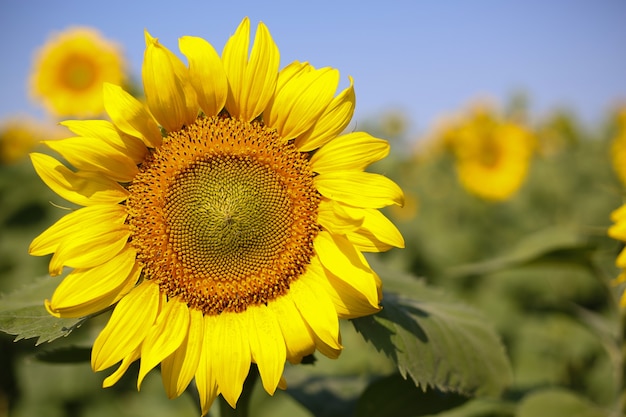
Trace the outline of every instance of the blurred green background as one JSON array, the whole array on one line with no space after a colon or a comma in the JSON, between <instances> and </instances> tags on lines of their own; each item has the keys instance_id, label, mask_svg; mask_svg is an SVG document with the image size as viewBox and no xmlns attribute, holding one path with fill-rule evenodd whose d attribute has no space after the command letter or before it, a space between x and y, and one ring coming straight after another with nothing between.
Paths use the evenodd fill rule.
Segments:
<instances>
[{"instance_id":1,"label":"blurred green background","mask_svg":"<svg viewBox=\"0 0 626 417\"><path fill-rule=\"evenodd\" d=\"M620 289L610 284L619 272L613 263L623 245L607 236L611 212L623 203L623 188L611 163L610 148L618 132L616 114L608 114L604 123L592 129L583 128L572 113L551 113L531 128L545 151L533 154L528 175L518 192L502 202L485 201L467 192L459 183L452 154L428 146L430 138L409 138L404 127L409 121L405 115L391 111L363 127L374 135L390 139L393 154L371 168L399 182L408 197L406 207L385 212L399 227L406 240L406 248L369 257L378 266L384 283L396 274L413 274L483 312L502 338L514 372L514 380L501 397L484 403L449 397L433 411L418 401L422 391L413 387L405 397L418 402L403 408L409 415L383 409L378 415L505 416L530 416L534 406L549 414L546 407L556 401L598 416L620 415L623 389L622 324L616 302ZM87 322L68 337L35 347L34 339L13 342L14 336L0 333L0 415L23 416L197 416L194 390L174 401L167 400L157 370L150 373L139 394L135 387L136 375L132 370L112 389L99 388L106 373L93 374L88 363L90 345L105 317ZM364 390L372 382L395 373L393 362L364 341L349 323L343 323L345 353L336 362L318 356L314 364L287 368L288 389L271 398L259 388L253 398L254 416L324 416L357 415ZM48 259L27 256L29 241L65 212L51 203L60 201L37 178L27 158L0 167L0 201L3 208L0 223L1 292L8 295L37 279L58 282L59 278L46 278ZM65 346L73 346L68 357L62 353ZM43 285L42 292L49 291L54 282ZM436 414L450 409L459 414Z\"/></svg>"}]
</instances>

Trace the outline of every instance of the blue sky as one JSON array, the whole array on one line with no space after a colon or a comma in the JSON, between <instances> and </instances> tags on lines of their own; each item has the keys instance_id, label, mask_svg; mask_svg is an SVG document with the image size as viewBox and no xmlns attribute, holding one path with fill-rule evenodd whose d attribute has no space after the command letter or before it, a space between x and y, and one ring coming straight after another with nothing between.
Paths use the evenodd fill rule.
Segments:
<instances>
[{"instance_id":1,"label":"blue sky","mask_svg":"<svg viewBox=\"0 0 626 417\"><path fill-rule=\"evenodd\" d=\"M489 97L503 104L514 92L523 91L529 96L532 113L538 117L558 108L569 108L590 125L601 122L609 110L626 99L626 1L622 0L500 0L362 1L318 0L313 2L281 1L246 1L232 2L177 0L144 2L131 0L85 1L3 0L0 6L0 54L4 58L0 70L0 119L15 114L43 115L41 108L29 100L26 85L34 51L43 44L50 33L76 24L97 27L106 37L122 44L135 78L139 77L144 45L144 27L171 49L177 51L177 39L185 34L204 37L219 51L245 15L255 24L261 19L267 25L281 52L281 67L294 60L308 61L317 66L331 66L339 69L345 87L348 75L354 76L357 98L356 123L395 109L403 111L409 118L414 129L425 131L439 117L455 112L476 98Z\"/></svg>"}]
</instances>

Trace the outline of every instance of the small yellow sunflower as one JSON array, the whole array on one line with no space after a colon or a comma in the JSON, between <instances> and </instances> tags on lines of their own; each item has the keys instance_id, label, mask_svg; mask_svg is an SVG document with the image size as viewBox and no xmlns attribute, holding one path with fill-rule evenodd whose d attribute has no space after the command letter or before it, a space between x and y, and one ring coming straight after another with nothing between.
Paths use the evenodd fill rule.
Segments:
<instances>
[{"instance_id":1,"label":"small yellow sunflower","mask_svg":"<svg viewBox=\"0 0 626 417\"><path fill-rule=\"evenodd\" d=\"M614 211L611 215L611 219L615 224L608 229L608 235L612 238L620 241L626 243L626 203ZM626 282L626 248L623 248L617 258L615 263L617 267L622 269L620 275L614 280L614 284L620 284ZM620 307L626 307L626 293L620 297Z\"/></svg>"},{"instance_id":2,"label":"small yellow sunflower","mask_svg":"<svg viewBox=\"0 0 626 417\"><path fill-rule=\"evenodd\" d=\"M617 115L616 121L617 123L617 130L611 145L611 157L613 168L618 178L624 186L626 183L626 109L622 109Z\"/></svg>"},{"instance_id":3,"label":"small yellow sunflower","mask_svg":"<svg viewBox=\"0 0 626 417\"><path fill-rule=\"evenodd\" d=\"M34 150L42 139L58 139L66 135L65 131L61 134L60 130L65 130L56 124L48 124L29 116L19 115L9 117L0 122L0 164L12 164L27 159L28 154Z\"/></svg>"},{"instance_id":4,"label":"small yellow sunflower","mask_svg":"<svg viewBox=\"0 0 626 417\"><path fill-rule=\"evenodd\" d=\"M515 193L521 186L526 178L534 148L534 140L531 134L519 125L513 122L498 119L493 113L486 108L481 107L476 109L469 117L446 131L443 137L447 146L455 156L457 172L460 181L466 190L484 199L494 201L501 201L505 200Z\"/></svg>"},{"instance_id":5,"label":"small yellow sunflower","mask_svg":"<svg viewBox=\"0 0 626 417\"><path fill-rule=\"evenodd\" d=\"M3 122L0 126L0 163L5 164L13 164L25 158L33 149L37 143L43 138L40 131L33 120L22 118L11 118Z\"/></svg>"},{"instance_id":6,"label":"small yellow sunflower","mask_svg":"<svg viewBox=\"0 0 626 417\"><path fill-rule=\"evenodd\" d=\"M82 117L98 116L104 113L102 86L104 82L120 85L125 81L125 62L120 49L117 45L102 37L97 30L86 27L73 27L65 30L51 37L48 41L36 54L30 80L31 95L35 100L40 101L51 114L63 117L67 116Z\"/></svg>"},{"instance_id":7,"label":"small yellow sunflower","mask_svg":"<svg viewBox=\"0 0 626 417\"><path fill-rule=\"evenodd\" d=\"M251 365L256 362L265 390L272 395L281 382L285 361L297 363L316 350L333 359L341 352L338 319L368 315L380 310L381 282L362 254L405 245L397 228L377 209L403 203L403 191L387 177L363 171L369 164L385 157L390 149L387 142L358 131L340 136L352 117L355 101L353 84L337 94L339 71L294 61L279 71L279 52L266 27L260 22L249 54L250 24L246 17L225 46L221 58L206 40L183 36L178 44L189 63L188 67L147 32L143 71L146 106L116 85L104 84L104 103L111 121L70 121L62 123L79 136L45 143L73 166L72 170L51 156L32 153L33 166L44 182L64 199L83 207L69 213L32 241L30 254L51 255L50 275L59 275L64 266L72 268L46 305L51 314L61 317L83 317L116 305L107 324L93 344L92 367L96 372L120 363L118 369L104 381L104 387L115 384L133 362L140 358L138 388L149 370L160 364L164 386L170 398L180 395L195 377L203 413L207 413L218 393L234 408Z\"/></svg>"}]
</instances>

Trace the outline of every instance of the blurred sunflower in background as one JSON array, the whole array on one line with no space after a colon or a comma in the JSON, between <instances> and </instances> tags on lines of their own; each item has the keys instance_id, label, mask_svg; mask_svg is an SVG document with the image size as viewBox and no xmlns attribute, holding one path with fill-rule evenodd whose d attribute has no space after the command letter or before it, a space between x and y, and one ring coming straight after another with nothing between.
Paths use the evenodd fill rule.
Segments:
<instances>
[{"instance_id":1,"label":"blurred sunflower in background","mask_svg":"<svg viewBox=\"0 0 626 417\"><path fill-rule=\"evenodd\" d=\"M51 36L47 42L36 52L30 79L30 95L37 101L43 104L47 111L56 117L91 117L103 114L102 83L107 82L119 85L126 81L126 63L120 47L116 44L106 39L96 29L85 27L72 27Z\"/></svg>"},{"instance_id":2,"label":"blurred sunflower in background","mask_svg":"<svg viewBox=\"0 0 626 417\"><path fill-rule=\"evenodd\" d=\"M495 111L485 106L477 106L467 115L453 123L448 122L440 137L444 145L454 156L458 178L463 187L469 192L486 200L495 201L502 201L511 197L522 185L527 175L535 146L535 142L532 134L518 123L500 118Z\"/></svg>"},{"instance_id":3,"label":"blurred sunflower in background","mask_svg":"<svg viewBox=\"0 0 626 417\"><path fill-rule=\"evenodd\" d=\"M30 118L18 117L5 120L0 123L0 162L3 164L12 164L17 162L26 157L33 149L38 141L43 139L42 133L38 127L36 122Z\"/></svg>"},{"instance_id":4,"label":"blurred sunflower in background","mask_svg":"<svg viewBox=\"0 0 626 417\"><path fill-rule=\"evenodd\" d=\"M626 186L626 108L625 108L618 111L615 119L616 126L615 127L616 130L612 142L610 151L613 168L618 178L622 184Z\"/></svg>"},{"instance_id":5,"label":"blurred sunflower in background","mask_svg":"<svg viewBox=\"0 0 626 417\"><path fill-rule=\"evenodd\" d=\"M608 230L608 235L612 238L622 242L626 243L626 204L625 204L611 213L611 219L614 223ZM626 248L622 248L615 261L615 265L622 270L618 277L612 281L616 285L623 284L626 280L626 272L624 271L626 268ZM626 297L623 293L620 298L620 307L626 307Z\"/></svg>"},{"instance_id":6,"label":"blurred sunflower in background","mask_svg":"<svg viewBox=\"0 0 626 417\"><path fill-rule=\"evenodd\" d=\"M115 305L111 318L93 344L92 366L97 372L119 363L118 369L103 382L106 387L115 384L135 360L141 359L137 387L151 369L160 364L164 386L170 398L179 396L194 378L204 415L219 393L234 408L252 363L256 363L265 390L271 394L280 386L285 362L297 363L316 350L335 359L341 350L338 319L358 317L378 312L382 284L362 254L405 246L401 234L378 209L404 203L401 188L384 176L363 171L368 165L388 155L389 143L361 132L340 135L352 118L355 102L353 83L337 94L340 72L331 68L316 69L307 63L293 62L279 71L279 52L265 24L259 23L250 53L250 23L246 17L224 47L221 58L207 41L194 37L182 37L178 46L189 62L189 67L148 33L142 73L146 101L145 105L116 85L104 84L104 105L111 121L68 121L62 123L78 136L44 143L73 166L72 170L48 154L32 153L34 168L45 183L63 198L79 206L33 240L29 252L35 256L53 254L49 267L51 275L59 275L65 266L72 268L45 305L51 314L61 317L84 317Z\"/></svg>"},{"instance_id":7,"label":"blurred sunflower in background","mask_svg":"<svg viewBox=\"0 0 626 417\"><path fill-rule=\"evenodd\" d=\"M26 159L28 154L35 149L39 142L44 139L52 140L61 138L63 134L58 126L46 124L46 123L28 116L13 116L0 122L0 164L13 164Z\"/></svg>"}]
</instances>

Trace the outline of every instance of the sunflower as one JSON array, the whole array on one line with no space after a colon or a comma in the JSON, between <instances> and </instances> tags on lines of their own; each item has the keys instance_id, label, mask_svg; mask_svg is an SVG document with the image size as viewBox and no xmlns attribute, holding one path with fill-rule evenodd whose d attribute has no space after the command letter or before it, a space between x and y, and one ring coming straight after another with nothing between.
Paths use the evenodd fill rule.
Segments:
<instances>
[{"instance_id":1,"label":"sunflower","mask_svg":"<svg viewBox=\"0 0 626 417\"><path fill-rule=\"evenodd\" d=\"M88 117L104 114L102 91L102 83L107 82L120 85L125 79L125 63L119 47L103 37L97 30L86 27L72 27L52 36L48 41L36 54L30 80L30 88L32 97L43 104L48 111L56 116Z\"/></svg>"},{"instance_id":2,"label":"sunflower","mask_svg":"<svg viewBox=\"0 0 626 417\"><path fill-rule=\"evenodd\" d=\"M612 141L610 152L611 152L611 159L614 171L623 185L626 185L626 108L619 111L616 118L616 132Z\"/></svg>"},{"instance_id":3,"label":"sunflower","mask_svg":"<svg viewBox=\"0 0 626 417\"><path fill-rule=\"evenodd\" d=\"M196 37L182 37L178 45L188 61L188 67L147 32L142 72L146 101L145 105L116 85L104 84L104 102L110 121L68 121L62 123L78 136L44 143L73 166L73 170L47 154L31 154L34 168L45 183L63 198L79 206L33 240L29 252L34 255L51 254L50 275L59 275L65 266L72 268L45 305L57 317L84 317L115 305L110 319L93 344L91 365L96 372L120 364L103 382L105 387L115 384L133 362L140 359L138 389L147 373L160 363L164 385L169 398L179 396L195 377L203 414L207 412L218 393L234 408L252 363L256 364L265 390L272 395L281 383L285 362L297 363L316 350L333 359L342 352L338 321L378 312L382 285L362 252L378 252L405 245L397 228L377 209L403 203L403 193L395 183L380 174L365 172L365 167L389 154L388 142L358 131L341 135L352 117L355 101L353 82L338 94L339 72L331 68L316 69L308 63L294 62L279 70L279 52L266 26L260 22L249 54L250 24L246 17L224 47L221 58L207 41Z\"/></svg>"},{"instance_id":4,"label":"sunflower","mask_svg":"<svg viewBox=\"0 0 626 417\"><path fill-rule=\"evenodd\" d=\"M534 147L534 140L531 134L522 127L514 122L498 119L493 112L481 107L476 109L470 116L445 131L442 137L446 144L455 156L456 167L459 180L466 190L484 199L494 201L501 201L505 200L515 193L522 185L526 177Z\"/></svg>"},{"instance_id":5,"label":"sunflower","mask_svg":"<svg viewBox=\"0 0 626 417\"><path fill-rule=\"evenodd\" d=\"M38 127L37 122L28 118L14 117L3 121L0 125L0 164L12 164L26 158L29 152L31 152L36 145L38 141L42 139L42 133Z\"/></svg>"},{"instance_id":6,"label":"sunflower","mask_svg":"<svg viewBox=\"0 0 626 417\"><path fill-rule=\"evenodd\" d=\"M608 235L612 238L620 241L626 243L626 203L614 211L611 215L611 219L615 224L608 229ZM615 262L616 266L622 270L620 274L613 282L616 285L626 282L626 248L623 248L617 257ZM626 294L622 294L620 301L621 307L626 307Z\"/></svg>"}]
</instances>

